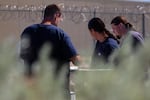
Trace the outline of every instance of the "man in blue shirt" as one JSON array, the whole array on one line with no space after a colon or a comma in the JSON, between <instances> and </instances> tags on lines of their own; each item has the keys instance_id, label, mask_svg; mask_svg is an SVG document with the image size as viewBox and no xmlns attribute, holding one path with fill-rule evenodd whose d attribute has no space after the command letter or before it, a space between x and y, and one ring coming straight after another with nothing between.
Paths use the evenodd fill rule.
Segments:
<instances>
[{"instance_id":1,"label":"man in blue shirt","mask_svg":"<svg viewBox=\"0 0 150 100\"><path fill-rule=\"evenodd\" d=\"M77 52L71 41L69 36L61 29L57 27L57 26L61 19L61 12L60 8L56 5L55 4L51 4L46 7L44 11L44 17L43 21L39 24L34 24L25 28L21 35L21 50L20 57L23 59L26 66L25 75L27 78L31 78L35 76L34 75L33 64L38 61L39 57L39 53L45 43L49 43L52 48L52 49L48 56L50 57L48 58L55 60L56 62L56 66L54 66L54 77L57 78L62 68L62 67L66 67L66 70L68 70L66 84L67 84L67 88L69 88L69 63L71 62L76 65L78 65L80 61L80 57Z\"/></svg>"}]
</instances>

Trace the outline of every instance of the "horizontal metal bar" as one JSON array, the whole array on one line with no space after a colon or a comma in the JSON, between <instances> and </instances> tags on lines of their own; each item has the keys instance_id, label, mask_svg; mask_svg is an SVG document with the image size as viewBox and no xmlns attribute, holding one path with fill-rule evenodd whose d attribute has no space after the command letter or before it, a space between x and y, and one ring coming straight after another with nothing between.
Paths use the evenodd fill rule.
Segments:
<instances>
[{"instance_id":1,"label":"horizontal metal bar","mask_svg":"<svg viewBox=\"0 0 150 100\"><path fill-rule=\"evenodd\" d=\"M80 68L77 66L71 66L70 69L72 71L112 71L114 69L97 69L85 68Z\"/></svg>"}]
</instances>

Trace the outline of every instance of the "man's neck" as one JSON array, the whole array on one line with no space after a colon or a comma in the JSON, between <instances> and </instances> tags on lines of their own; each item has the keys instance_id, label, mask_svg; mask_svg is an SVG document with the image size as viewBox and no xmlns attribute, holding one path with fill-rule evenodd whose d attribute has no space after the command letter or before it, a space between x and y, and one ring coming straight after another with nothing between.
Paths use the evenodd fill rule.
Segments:
<instances>
[{"instance_id":1,"label":"man's neck","mask_svg":"<svg viewBox=\"0 0 150 100\"><path fill-rule=\"evenodd\" d=\"M43 20L41 24L49 25L53 24L49 21L45 21Z\"/></svg>"}]
</instances>

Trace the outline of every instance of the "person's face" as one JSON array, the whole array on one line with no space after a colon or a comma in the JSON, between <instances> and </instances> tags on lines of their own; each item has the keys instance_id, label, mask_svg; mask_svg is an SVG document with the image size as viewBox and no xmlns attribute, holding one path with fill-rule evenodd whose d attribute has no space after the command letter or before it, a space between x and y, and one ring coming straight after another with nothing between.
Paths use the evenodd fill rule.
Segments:
<instances>
[{"instance_id":1,"label":"person's face","mask_svg":"<svg viewBox=\"0 0 150 100\"><path fill-rule=\"evenodd\" d=\"M95 39L96 40L103 41L104 35L102 34L100 34L92 29L91 28L90 33L94 40Z\"/></svg>"},{"instance_id":2,"label":"person's face","mask_svg":"<svg viewBox=\"0 0 150 100\"><path fill-rule=\"evenodd\" d=\"M55 14L54 19L53 25L58 26L58 25L62 20L61 14L57 13L59 14Z\"/></svg>"},{"instance_id":3,"label":"person's face","mask_svg":"<svg viewBox=\"0 0 150 100\"><path fill-rule=\"evenodd\" d=\"M96 39L95 36L96 38L95 31L92 29L89 30L91 35L93 39Z\"/></svg>"},{"instance_id":4,"label":"person's face","mask_svg":"<svg viewBox=\"0 0 150 100\"><path fill-rule=\"evenodd\" d=\"M118 36L122 36L122 28L121 23L117 25L111 24L111 25L113 32L114 33Z\"/></svg>"}]
</instances>

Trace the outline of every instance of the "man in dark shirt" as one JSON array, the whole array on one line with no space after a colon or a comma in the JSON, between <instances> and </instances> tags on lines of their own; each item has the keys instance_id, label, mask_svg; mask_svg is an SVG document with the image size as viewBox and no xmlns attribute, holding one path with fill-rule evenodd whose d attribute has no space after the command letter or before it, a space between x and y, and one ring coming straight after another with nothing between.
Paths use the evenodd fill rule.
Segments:
<instances>
[{"instance_id":1,"label":"man in dark shirt","mask_svg":"<svg viewBox=\"0 0 150 100\"><path fill-rule=\"evenodd\" d=\"M67 87L65 87L69 89L69 63L71 62L76 65L78 65L80 61L80 57L77 52L71 41L69 36L61 29L57 27L57 26L61 19L61 12L60 8L56 5L55 4L51 4L46 7L44 13L44 17L43 21L39 24L34 24L25 28L21 35L21 48L20 57L24 60L25 66L26 64L25 76L30 79L30 78L34 77L34 75L33 64L39 60L39 55L40 51L45 43L48 43L52 48L52 49L48 56L49 56L49 58L54 60L56 61L56 65L54 67L54 77L57 79L62 68L62 66L64 70L64 66L65 67L68 73L66 73L67 75L67 79L65 76Z\"/></svg>"}]
</instances>

